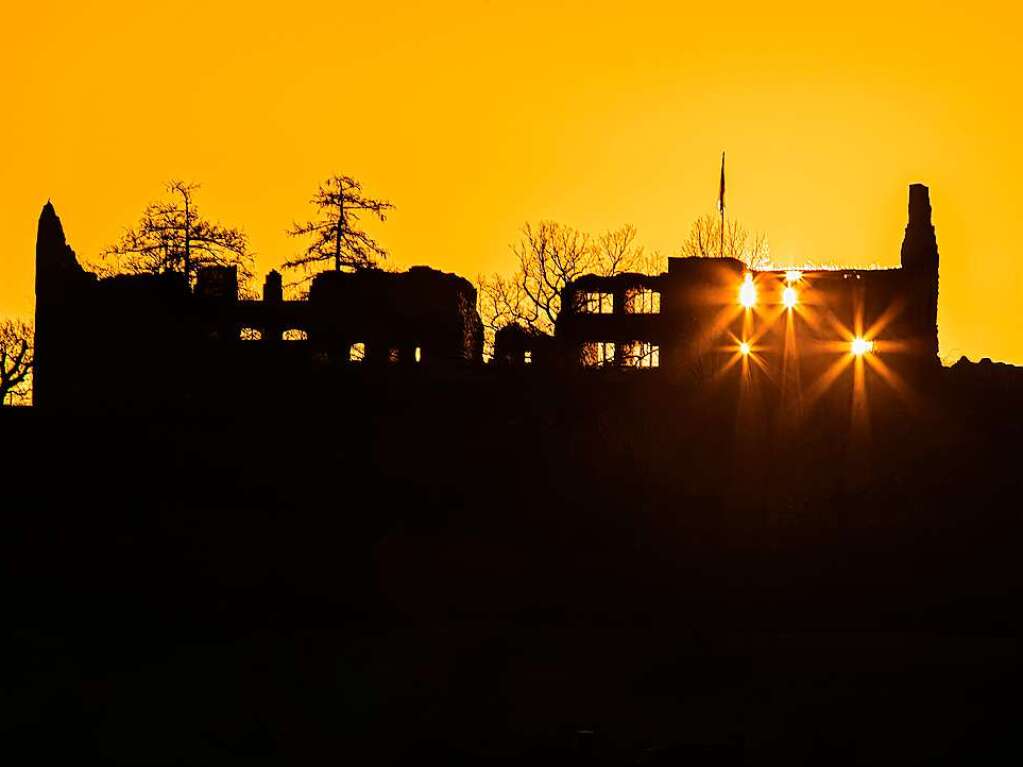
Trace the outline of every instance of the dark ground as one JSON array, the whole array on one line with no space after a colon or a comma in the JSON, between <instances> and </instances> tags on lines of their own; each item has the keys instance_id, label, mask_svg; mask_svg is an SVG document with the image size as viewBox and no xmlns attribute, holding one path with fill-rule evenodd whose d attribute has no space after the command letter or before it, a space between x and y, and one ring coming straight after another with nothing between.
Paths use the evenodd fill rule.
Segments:
<instances>
[{"instance_id":1,"label":"dark ground","mask_svg":"<svg viewBox=\"0 0 1023 767\"><path fill-rule=\"evenodd\" d=\"M1023 371L959 364L901 398L869 379L869 419L852 418L850 392L839 386L795 425L771 396L741 396L726 387L696 392L647 378L549 380L539 376L418 381L385 376L324 381L320 391L280 392L270 403L239 395L228 407L196 406L158 413L66 415L0 410L5 635L0 740L12 763L223 764L227 763L886 764L1017 763L1023 754L1020 708L1023 569L1019 561Z\"/></svg>"}]
</instances>

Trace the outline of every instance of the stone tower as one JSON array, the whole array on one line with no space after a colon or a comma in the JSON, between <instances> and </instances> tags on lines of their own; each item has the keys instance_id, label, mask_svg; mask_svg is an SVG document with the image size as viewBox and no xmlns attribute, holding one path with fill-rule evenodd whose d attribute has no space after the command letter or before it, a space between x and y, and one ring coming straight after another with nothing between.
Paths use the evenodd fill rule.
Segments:
<instances>
[{"instance_id":1,"label":"stone tower","mask_svg":"<svg viewBox=\"0 0 1023 767\"><path fill-rule=\"evenodd\" d=\"M909 202L908 219L901 251L901 263L911 286L910 308L914 324L920 329L920 352L929 363L938 364L938 341L937 314L939 258L934 227L931 218L931 207L928 187L922 184L912 184L909 189Z\"/></svg>"},{"instance_id":2,"label":"stone tower","mask_svg":"<svg viewBox=\"0 0 1023 767\"><path fill-rule=\"evenodd\" d=\"M66 377L73 381L74 366L69 360L73 358L78 342L74 331L76 314L83 286L95 281L95 276L85 271L77 261L75 253L67 243L61 222L49 200L41 211L37 228L35 288L35 359L33 375L33 403L45 407L53 404L51 394L54 383Z\"/></svg>"}]
</instances>

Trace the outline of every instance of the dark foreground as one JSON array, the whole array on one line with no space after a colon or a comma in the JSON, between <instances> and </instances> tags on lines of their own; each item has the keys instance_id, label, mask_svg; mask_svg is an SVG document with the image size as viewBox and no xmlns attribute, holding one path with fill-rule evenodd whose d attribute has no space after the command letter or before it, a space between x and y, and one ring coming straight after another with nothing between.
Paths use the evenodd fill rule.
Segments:
<instances>
[{"instance_id":1,"label":"dark foreground","mask_svg":"<svg viewBox=\"0 0 1023 767\"><path fill-rule=\"evenodd\" d=\"M11 763L225 764L236 763L491 764L957 764L1019 761L1023 569L1019 562L1023 385L1018 371L959 365L905 398L870 380L864 409L840 386L806 412L793 414L768 395L724 387L698 392L637 380L550 382L533 375L514 380L419 382L381 378L335 381L316 392L283 392L275 404L237 398L228 407L129 415L0 411L5 629L0 728Z\"/></svg>"}]
</instances>

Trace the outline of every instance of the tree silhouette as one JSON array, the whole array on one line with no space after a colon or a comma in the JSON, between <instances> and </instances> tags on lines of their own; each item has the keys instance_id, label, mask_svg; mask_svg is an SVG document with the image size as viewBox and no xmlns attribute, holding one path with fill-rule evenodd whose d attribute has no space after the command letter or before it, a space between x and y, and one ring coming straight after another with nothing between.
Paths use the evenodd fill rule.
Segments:
<instances>
[{"instance_id":1,"label":"tree silhouette","mask_svg":"<svg viewBox=\"0 0 1023 767\"><path fill-rule=\"evenodd\" d=\"M636 229L629 224L594 238L574 228L552 221L542 221L535 225L528 223L523 226L521 239L511 247L519 264L511 276L496 275L478 277L480 314L484 325L486 354L491 356L495 331L512 322L548 334L553 333L556 320L561 308L561 292L568 283L585 274L612 276L621 272L659 270L654 262L660 258L655 254L646 255L644 248L636 243Z\"/></svg>"},{"instance_id":2,"label":"tree silhouette","mask_svg":"<svg viewBox=\"0 0 1023 767\"><path fill-rule=\"evenodd\" d=\"M718 215L708 214L694 221L680 251L681 257L716 257L720 256L738 259L752 269L762 268L768 265L770 259L768 244L765 236L761 233L751 233L739 222L733 219L727 220L724 225L724 235L722 239L722 225Z\"/></svg>"},{"instance_id":3,"label":"tree silhouette","mask_svg":"<svg viewBox=\"0 0 1023 767\"><path fill-rule=\"evenodd\" d=\"M194 193L201 187L197 184L173 180L166 185L172 197L170 201L154 202L146 207L140 220L136 226L125 231L120 241L101 252L104 258L113 258L116 264L112 271L126 273L157 273L169 271L179 271L185 274L190 284L197 268L205 266L237 266L239 274L239 283L244 286L252 279L254 266L252 255L248 249L246 236L241 230L213 223L202 217L194 199Z\"/></svg>"},{"instance_id":4,"label":"tree silhouette","mask_svg":"<svg viewBox=\"0 0 1023 767\"><path fill-rule=\"evenodd\" d=\"M347 268L355 270L370 268L376 265L379 258L386 258L388 252L358 226L361 216L368 213L382 221L386 221L386 211L394 207L390 202L364 196L360 182L349 176L335 175L323 182L310 202L317 210L317 217L305 223L295 224L288 232L289 236L309 238L310 242L301 255L282 264L287 269L301 268L308 270L319 262L333 262L335 271Z\"/></svg>"},{"instance_id":5,"label":"tree silhouette","mask_svg":"<svg viewBox=\"0 0 1023 767\"><path fill-rule=\"evenodd\" d=\"M34 363L34 332L32 324L16 320L0 320L0 405L26 400L30 390L31 375Z\"/></svg>"}]
</instances>

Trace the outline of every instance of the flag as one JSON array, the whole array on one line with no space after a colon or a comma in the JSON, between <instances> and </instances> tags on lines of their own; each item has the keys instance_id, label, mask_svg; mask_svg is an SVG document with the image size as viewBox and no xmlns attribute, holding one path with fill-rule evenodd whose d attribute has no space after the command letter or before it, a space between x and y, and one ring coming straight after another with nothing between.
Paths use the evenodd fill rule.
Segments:
<instances>
[{"instance_id":1,"label":"flag","mask_svg":"<svg viewBox=\"0 0 1023 767\"><path fill-rule=\"evenodd\" d=\"M719 212L723 213L725 205L725 153L722 151L721 169L720 176L719 197L718 204Z\"/></svg>"}]
</instances>

